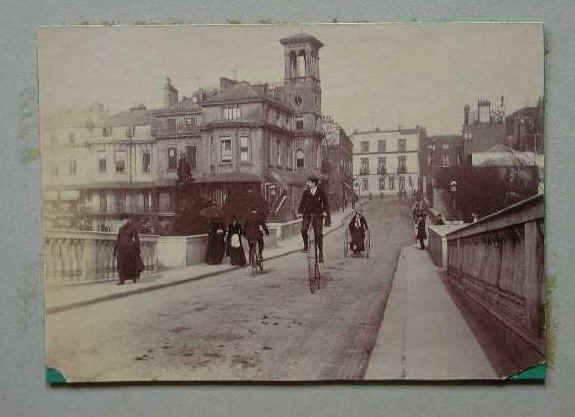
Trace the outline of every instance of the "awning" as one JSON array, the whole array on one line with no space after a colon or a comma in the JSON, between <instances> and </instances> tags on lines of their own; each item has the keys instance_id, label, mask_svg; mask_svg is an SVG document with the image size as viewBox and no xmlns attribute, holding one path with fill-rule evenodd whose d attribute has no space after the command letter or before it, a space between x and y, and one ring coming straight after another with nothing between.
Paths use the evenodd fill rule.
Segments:
<instances>
[{"instance_id":1,"label":"awning","mask_svg":"<svg viewBox=\"0 0 575 417\"><path fill-rule=\"evenodd\" d=\"M243 183L248 182L252 183L257 182L263 182L263 178L257 175L248 173L234 172L235 173L230 173L211 175L200 177L194 178L193 183L203 184L216 183Z\"/></svg>"},{"instance_id":2,"label":"awning","mask_svg":"<svg viewBox=\"0 0 575 417\"><path fill-rule=\"evenodd\" d=\"M282 171L274 169L270 169L267 176L266 180L277 183L295 185L303 185L305 182L307 177L304 175L298 174L291 172Z\"/></svg>"},{"instance_id":3,"label":"awning","mask_svg":"<svg viewBox=\"0 0 575 417\"><path fill-rule=\"evenodd\" d=\"M148 189L156 187L158 185L153 182L127 182L120 181L116 182L105 182L83 183L74 184L68 185L46 186L44 191L53 191L55 192L88 190L109 189Z\"/></svg>"}]
</instances>

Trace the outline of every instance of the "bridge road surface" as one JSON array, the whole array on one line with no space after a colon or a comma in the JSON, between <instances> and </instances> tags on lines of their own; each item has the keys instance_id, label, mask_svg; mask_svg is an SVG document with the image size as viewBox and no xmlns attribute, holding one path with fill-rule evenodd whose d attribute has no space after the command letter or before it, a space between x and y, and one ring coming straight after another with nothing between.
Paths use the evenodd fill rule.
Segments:
<instances>
[{"instance_id":1,"label":"bridge road surface","mask_svg":"<svg viewBox=\"0 0 575 417\"><path fill-rule=\"evenodd\" d=\"M46 316L47 336L47 366L59 369L69 381L136 381L219 380L284 381L361 379L366 371L371 350L374 346L401 247L415 243L408 205L390 200L372 200L366 207L365 213L371 229L372 249L370 258L343 258L344 227L325 237L324 250L326 265L322 270L324 287L313 295L309 292L305 254L297 253L265 262L266 273L253 278L249 267L176 286L121 298Z\"/></svg>"}]
</instances>

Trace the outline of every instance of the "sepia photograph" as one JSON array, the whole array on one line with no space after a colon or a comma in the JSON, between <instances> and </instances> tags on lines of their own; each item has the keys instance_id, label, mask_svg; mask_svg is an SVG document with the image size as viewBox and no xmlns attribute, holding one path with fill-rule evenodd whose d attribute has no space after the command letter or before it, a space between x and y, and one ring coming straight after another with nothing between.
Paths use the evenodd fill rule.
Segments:
<instances>
[{"instance_id":1,"label":"sepia photograph","mask_svg":"<svg viewBox=\"0 0 575 417\"><path fill-rule=\"evenodd\" d=\"M37 34L38 79L43 201L43 262L47 382L54 383L180 382L501 381L528 375L544 381L547 331L544 265L544 32L540 23L453 23L384 23L61 26L42 27Z\"/></svg>"}]
</instances>

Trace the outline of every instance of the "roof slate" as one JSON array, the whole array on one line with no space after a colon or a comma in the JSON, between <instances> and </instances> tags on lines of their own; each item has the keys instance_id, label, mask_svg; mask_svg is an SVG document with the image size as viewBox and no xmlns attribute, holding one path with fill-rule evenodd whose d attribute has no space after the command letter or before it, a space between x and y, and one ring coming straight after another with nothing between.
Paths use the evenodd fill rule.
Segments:
<instances>
[{"instance_id":1,"label":"roof slate","mask_svg":"<svg viewBox=\"0 0 575 417\"><path fill-rule=\"evenodd\" d=\"M153 110L148 110L144 108L140 109L134 109L126 110L103 119L94 124L95 126L100 127L123 126L138 125L147 125L152 123L155 117Z\"/></svg>"}]
</instances>

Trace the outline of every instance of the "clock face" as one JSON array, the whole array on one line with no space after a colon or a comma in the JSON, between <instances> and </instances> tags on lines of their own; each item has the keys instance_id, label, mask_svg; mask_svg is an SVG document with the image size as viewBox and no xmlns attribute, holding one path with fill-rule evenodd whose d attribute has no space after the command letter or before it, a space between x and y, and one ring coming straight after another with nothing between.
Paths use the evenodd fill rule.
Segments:
<instances>
[{"instance_id":1,"label":"clock face","mask_svg":"<svg viewBox=\"0 0 575 417\"><path fill-rule=\"evenodd\" d=\"M301 106L302 101L303 101L301 96L297 95L298 96L295 96L294 100L295 104L299 106L300 104Z\"/></svg>"}]
</instances>

